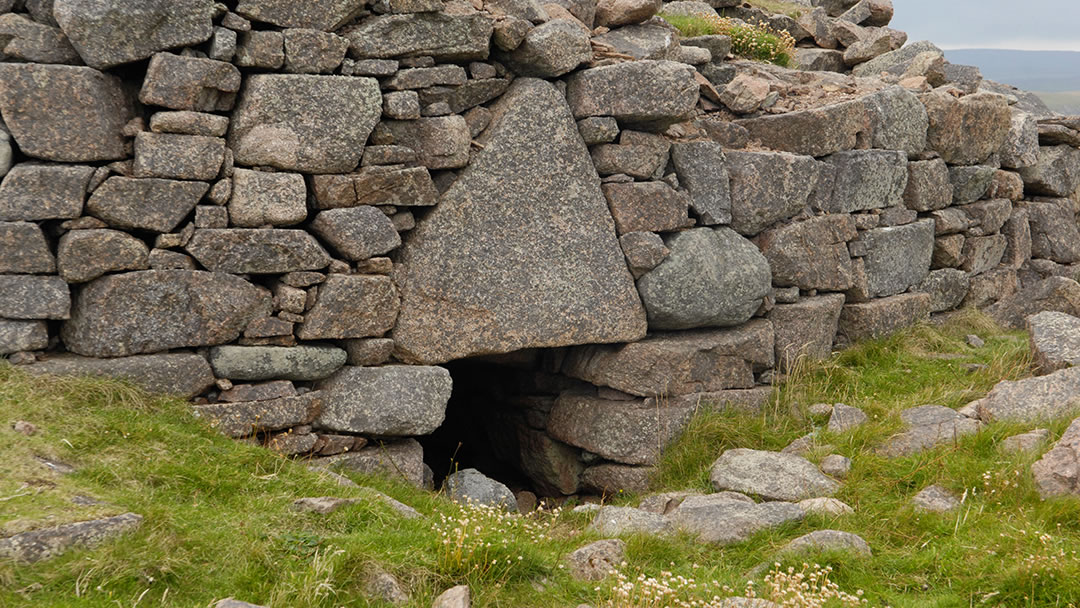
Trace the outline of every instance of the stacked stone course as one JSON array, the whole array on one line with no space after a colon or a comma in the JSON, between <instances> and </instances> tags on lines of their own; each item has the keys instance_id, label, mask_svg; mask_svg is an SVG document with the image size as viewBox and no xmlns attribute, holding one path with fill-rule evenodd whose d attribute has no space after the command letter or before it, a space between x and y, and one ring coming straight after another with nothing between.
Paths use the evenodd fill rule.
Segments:
<instances>
[{"instance_id":1,"label":"stacked stone course","mask_svg":"<svg viewBox=\"0 0 1080 608\"><path fill-rule=\"evenodd\" d=\"M376 0L53 0L9 0L0 9L0 353L34 373L101 374L193 399L195 410L226 433L323 464L400 473L419 485L429 478L417 440L442 426L453 383L444 363L478 357L504 366L489 392L499 405L482 417L495 452L548 494L641 489L667 443L702 406L761 407L775 378L802 357L823 358L836 346L878 336L961 306L978 306L1018 324L1031 304L1080 313L1080 285L1071 280L1080 261L1080 118L1055 115L1028 94L981 79L976 69L947 64L939 50L886 27L893 12L889 0L809 0L801 18L769 14L726 0L662 4L648 0ZM723 35L684 39L654 14L658 11L730 15L787 29L797 40L801 71L735 60Z\"/></svg>"}]
</instances>

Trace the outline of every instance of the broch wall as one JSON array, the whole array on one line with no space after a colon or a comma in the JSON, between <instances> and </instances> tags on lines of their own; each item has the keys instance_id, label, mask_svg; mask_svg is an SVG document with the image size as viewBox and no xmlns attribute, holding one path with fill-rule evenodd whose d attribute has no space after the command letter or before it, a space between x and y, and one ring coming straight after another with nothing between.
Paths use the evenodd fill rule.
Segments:
<instances>
[{"instance_id":1,"label":"broch wall","mask_svg":"<svg viewBox=\"0 0 1080 608\"><path fill-rule=\"evenodd\" d=\"M772 380L801 357L824 358L837 345L874 337L964 305L986 308L1007 323L1019 324L1028 304L1080 313L1080 285L1071 280L1080 259L1080 118L1056 116L1032 96L983 79L973 67L949 65L935 46L886 27L893 11L889 0L815 0L798 19L719 0L663 4L650 0L377 0L231 0L0 0L0 352L32 372L105 374L194 399L196 411L228 434L326 464L399 472L418 484L430 477L418 438L440 432L455 381L447 369L467 369L482 443L548 494L640 488L665 444L700 406L761 407ZM714 10L788 30L798 41L799 71L733 59L724 35L682 39L655 12L714 14Z\"/></svg>"}]
</instances>

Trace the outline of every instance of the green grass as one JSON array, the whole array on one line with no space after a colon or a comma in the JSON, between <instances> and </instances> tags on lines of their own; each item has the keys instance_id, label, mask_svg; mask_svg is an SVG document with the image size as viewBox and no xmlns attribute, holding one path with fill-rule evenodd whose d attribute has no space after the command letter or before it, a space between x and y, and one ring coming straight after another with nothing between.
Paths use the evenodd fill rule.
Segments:
<instances>
[{"instance_id":1,"label":"green grass","mask_svg":"<svg viewBox=\"0 0 1080 608\"><path fill-rule=\"evenodd\" d=\"M803 6L779 0L746 0L751 5L771 13L786 15L796 19L806 12L807 8Z\"/></svg>"},{"instance_id":2,"label":"green grass","mask_svg":"<svg viewBox=\"0 0 1080 608\"><path fill-rule=\"evenodd\" d=\"M673 15L660 12L659 16L677 29L683 37L693 37L705 35L719 34L729 36L732 42L732 53L742 58L771 63L785 67L794 67L794 40L786 30L777 31L765 24L753 24L741 25L730 19L721 17L692 15Z\"/></svg>"},{"instance_id":3,"label":"green grass","mask_svg":"<svg viewBox=\"0 0 1080 608\"><path fill-rule=\"evenodd\" d=\"M274 607L378 606L364 595L364 575L377 566L397 575L409 588L413 607L428 607L436 594L454 584L469 584L475 606L561 608L587 602L598 608L643 608L652 604L611 601L611 584L574 582L558 565L565 554L597 537L585 530L589 516L564 512L528 518L508 518L482 513L470 514L481 530L475 538L444 544L444 531L453 538L460 509L440 497L382 479L356 479L419 509L425 517L406 521L377 502L363 502L326 516L296 513L288 507L295 497L323 495L364 496L259 448L220 437L190 415L184 402L149 397L123 385L97 380L43 380L0 365L0 523L8 533L50 523L134 510L146 517L141 529L91 550L78 550L38 565L0 563L0 606L205 606L226 595ZM942 327L921 326L892 337L852 347L821 364L799 366L763 414L701 413L667 451L655 481L656 490L708 489L708 465L729 447L776 449L813 430L820 431L812 461L827 455L826 444L855 461L837 497L855 508L855 514L839 517L817 516L756 535L751 541L730 547L712 547L688 538L628 537L626 574L669 572L742 590L748 577L761 580L760 566L777 560L777 550L795 537L825 527L861 534L875 551L870 559L830 553L778 561L799 569L803 559L832 567L831 579L844 591L864 590L869 605L898 607L1064 606L1080 604L1080 563L1073 550L1080 545L1080 500L1039 500L1028 471L1037 455L1005 455L996 448L1000 439L1029 429L1015 424L993 424L974 436L907 458L888 460L876 455L873 449L899 428L898 411L930 402L957 408L986 393L998 380L1026 376L1029 365L1026 335L1001 330L977 315L968 315ZM861 428L835 436L820 430L825 421L806 414L808 405L841 402L864 409L872 419ZM908 504L912 495L935 482L967 496L960 512L945 515L917 515ZM79 468L72 476L53 475L36 463L34 455L62 461ZM108 503L88 511L74 511L66 500L81 493ZM16 436L7 421L28 419L41 429L34 437ZM967 333L979 333L987 345L975 350L963 342ZM1048 425L1055 438L1069 422L1063 418ZM634 505L634 497L622 496L618 502ZM974 372L964 367L972 363L986 366Z\"/></svg>"}]
</instances>

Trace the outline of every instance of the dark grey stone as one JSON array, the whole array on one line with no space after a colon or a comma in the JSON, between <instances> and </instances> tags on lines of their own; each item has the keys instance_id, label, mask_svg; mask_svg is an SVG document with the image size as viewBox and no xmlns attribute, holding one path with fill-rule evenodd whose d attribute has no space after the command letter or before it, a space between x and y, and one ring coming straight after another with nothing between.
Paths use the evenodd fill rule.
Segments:
<instances>
[{"instance_id":1,"label":"dark grey stone","mask_svg":"<svg viewBox=\"0 0 1080 608\"><path fill-rule=\"evenodd\" d=\"M566 20L553 20L531 29L522 42L511 52L497 54L497 58L519 75L546 78L553 78L561 76L573 70L582 63L592 59L592 49L589 38L589 34L578 25Z\"/></svg>"},{"instance_id":2,"label":"dark grey stone","mask_svg":"<svg viewBox=\"0 0 1080 608\"><path fill-rule=\"evenodd\" d=\"M859 241L867 252L863 259L867 280L868 293L874 298L898 294L922 282L929 272L934 246L934 224L932 220L926 219L911 224L870 230L860 234Z\"/></svg>"},{"instance_id":3,"label":"dark grey stone","mask_svg":"<svg viewBox=\"0 0 1080 608\"><path fill-rule=\"evenodd\" d=\"M454 15L442 13L417 13L400 15L382 15L366 19L359 24L345 29L341 34L350 40L349 56L357 59L376 58L430 56L439 61L461 61L487 59L493 27L491 19L484 14Z\"/></svg>"},{"instance_id":4,"label":"dark grey stone","mask_svg":"<svg viewBox=\"0 0 1080 608\"><path fill-rule=\"evenodd\" d=\"M692 414L692 408L687 406L674 406L658 407L656 400L613 401L586 395L563 393L556 401L547 425L547 433L558 440L620 463L639 465L657 465L662 448L678 435Z\"/></svg>"},{"instance_id":5,"label":"dark grey stone","mask_svg":"<svg viewBox=\"0 0 1080 608\"><path fill-rule=\"evenodd\" d=\"M101 277L83 287L73 307L71 318L62 328L62 337L69 350L86 356L113 357L156 352L174 348L216 345L235 340L251 320L271 315L272 306L269 292L229 274L181 270L159 271L150 270Z\"/></svg>"},{"instance_id":6,"label":"dark grey stone","mask_svg":"<svg viewBox=\"0 0 1080 608\"><path fill-rule=\"evenodd\" d=\"M949 167L940 159L911 162L908 165L908 178L903 197L904 204L909 209L920 212L941 209L952 205L953 188L950 178Z\"/></svg>"},{"instance_id":7,"label":"dark grey stone","mask_svg":"<svg viewBox=\"0 0 1080 608\"><path fill-rule=\"evenodd\" d=\"M1040 202L1024 203L1023 208L1027 211L1031 237L1031 257L1042 258L1065 264L1080 262L1080 231L1077 227L1071 201L1064 200L1052 202Z\"/></svg>"},{"instance_id":8,"label":"dark grey stone","mask_svg":"<svg viewBox=\"0 0 1080 608\"><path fill-rule=\"evenodd\" d=\"M833 195L827 203L819 204L820 210L832 213L845 213L901 205L908 179L907 158L903 152L878 150L853 150L834 154L824 159L836 168Z\"/></svg>"},{"instance_id":9,"label":"dark grey stone","mask_svg":"<svg viewBox=\"0 0 1080 608\"><path fill-rule=\"evenodd\" d=\"M365 0L306 0L300 3L289 0L241 0L236 7L237 13L249 19L288 28L309 28L326 31L333 31L344 25L364 10Z\"/></svg>"},{"instance_id":10,"label":"dark grey stone","mask_svg":"<svg viewBox=\"0 0 1080 608\"><path fill-rule=\"evenodd\" d=\"M484 146L443 195L439 205L417 225L399 254L400 273L395 277L402 289L401 314L394 331L398 359L409 362L436 363L471 355L583 343L631 341L645 336L645 316L615 236L615 229L587 150L563 98L553 86L537 79L519 78L493 109L494 119L479 141ZM542 179L532 169L542 170Z\"/></svg>"},{"instance_id":11,"label":"dark grey stone","mask_svg":"<svg viewBox=\"0 0 1080 608\"><path fill-rule=\"evenodd\" d=\"M42 350L48 348L49 338L47 325L44 321L0 319L0 355L6 355L20 352Z\"/></svg>"},{"instance_id":12,"label":"dark grey stone","mask_svg":"<svg viewBox=\"0 0 1080 608\"><path fill-rule=\"evenodd\" d=\"M816 552L846 552L860 556L870 557L872 553L870 546L864 539L854 533L831 530L818 530L792 540L779 550L779 554L786 554Z\"/></svg>"},{"instance_id":13,"label":"dark grey stone","mask_svg":"<svg viewBox=\"0 0 1080 608\"><path fill-rule=\"evenodd\" d=\"M1080 363L1080 319L1065 313L1053 311L1045 311L1028 317L1025 321L1030 336L1029 341L1037 370L1042 374L1047 374L1057 370L1075 366Z\"/></svg>"},{"instance_id":14,"label":"dark grey stone","mask_svg":"<svg viewBox=\"0 0 1080 608\"><path fill-rule=\"evenodd\" d=\"M0 53L8 57L33 63L82 64L80 57L61 30L56 27L34 21L21 14L13 13L0 14Z\"/></svg>"},{"instance_id":15,"label":"dark grey stone","mask_svg":"<svg viewBox=\"0 0 1080 608\"><path fill-rule=\"evenodd\" d=\"M133 513L125 513L121 515L94 520L78 522L24 532L0 539L0 557L19 562L30 563L52 558L71 548L88 548L96 546L111 538L124 534L136 528L141 524L143 517Z\"/></svg>"},{"instance_id":16,"label":"dark grey stone","mask_svg":"<svg viewBox=\"0 0 1080 608\"><path fill-rule=\"evenodd\" d=\"M731 227L744 236L756 235L774 223L794 216L807 207L812 193L818 184L822 170L820 164L811 157L777 152L754 152L728 151L726 155L726 170L730 179L731 201ZM721 173L713 167L712 174Z\"/></svg>"},{"instance_id":17,"label":"dark grey stone","mask_svg":"<svg viewBox=\"0 0 1080 608\"><path fill-rule=\"evenodd\" d=\"M648 314L649 329L657 330L739 325L751 317L771 290L771 276L767 260L754 245L729 228L698 228L676 233L665 238L665 244L672 252L661 264L638 280L638 289Z\"/></svg>"},{"instance_id":18,"label":"dark grey stone","mask_svg":"<svg viewBox=\"0 0 1080 608\"><path fill-rule=\"evenodd\" d=\"M1025 184L1025 191L1030 193L1061 197L1070 197L1080 185L1080 149L1065 145L1039 148L1038 161L1034 166L1020 169L1020 174Z\"/></svg>"},{"instance_id":19,"label":"dark grey stone","mask_svg":"<svg viewBox=\"0 0 1080 608\"><path fill-rule=\"evenodd\" d=\"M231 437L244 437L261 432L289 429L297 426L310 424L321 407L321 393L317 390L300 395L258 401L201 405L194 406L195 415L206 419L210 424L224 434Z\"/></svg>"},{"instance_id":20,"label":"dark grey stone","mask_svg":"<svg viewBox=\"0 0 1080 608\"><path fill-rule=\"evenodd\" d=\"M954 268L943 268L930 272L923 281L913 288L917 291L930 294L930 312L940 312L958 308L968 292L970 284L970 278L967 272Z\"/></svg>"},{"instance_id":21,"label":"dark grey stone","mask_svg":"<svg viewBox=\"0 0 1080 608\"><path fill-rule=\"evenodd\" d=\"M891 87L884 90L867 96L861 99L867 108L872 132L871 146L878 149L903 151L910 157L923 152L927 144L926 136L928 125L928 117L926 109L915 94L901 87Z\"/></svg>"},{"instance_id":22,"label":"dark grey stone","mask_svg":"<svg viewBox=\"0 0 1080 608\"><path fill-rule=\"evenodd\" d=\"M235 154L237 164L251 166L272 166L280 169L309 173L343 173L351 171L358 165L369 135L381 115L382 97L376 80L369 78L334 76L257 74L247 78L232 119L229 144ZM334 121L325 120L326 116L334 116Z\"/></svg>"},{"instance_id":23,"label":"dark grey stone","mask_svg":"<svg viewBox=\"0 0 1080 608\"><path fill-rule=\"evenodd\" d=\"M457 471L447 477L444 483L444 489L449 499L462 504L473 504L490 506L516 513L518 508L515 496L505 485L484 475L475 469L470 468Z\"/></svg>"},{"instance_id":24,"label":"dark grey stone","mask_svg":"<svg viewBox=\"0 0 1080 608\"><path fill-rule=\"evenodd\" d=\"M975 166L949 167L949 178L952 185L952 204L959 205L971 203L980 199L987 193L994 178L996 170L993 166Z\"/></svg>"},{"instance_id":25,"label":"dark grey stone","mask_svg":"<svg viewBox=\"0 0 1080 608\"><path fill-rule=\"evenodd\" d=\"M102 69L146 59L159 50L196 45L210 39L213 32L212 16L213 4L210 0L146 0L134 3L124 0L55 0L53 13L60 27L87 64L95 68Z\"/></svg>"},{"instance_id":26,"label":"dark grey stone","mask_svg":"<svg viewBox=\"0 0 1080 608\"><path fill-rule=\"evenodd\" d=\"M304 344L292 347L227 345L211 348L209 354L209 362L217 376L236 381L288 380L299 381L311 381L326 378L346 364L346 351L330 345Z\"/></svg>"},{"instance_id":27,"label":"dark grey stone","mask_svg":"<svg viewBox=\"0 0 1080 608\"><path fill-rule=\"evenodd\" d=\"M261 229L198 229L185 249L207 269L216 272L263 274L276 274L307 270L320 270L328 265L331 259L313 236L303 230Z\"/></svg>"}]
</instances>

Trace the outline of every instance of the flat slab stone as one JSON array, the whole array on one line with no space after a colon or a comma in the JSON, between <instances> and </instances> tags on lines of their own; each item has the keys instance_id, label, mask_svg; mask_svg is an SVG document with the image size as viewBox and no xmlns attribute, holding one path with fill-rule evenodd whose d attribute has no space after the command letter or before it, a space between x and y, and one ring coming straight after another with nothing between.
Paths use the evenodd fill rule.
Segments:
<instances>
[{"instance_id":1,"label":"flat slab stone","mask_svg":"<svg viewBox=\"0 0 1080 608\"><path fill-rule=\"evenodd\" d=\"M1080 419L1076 419L1070 425L1057 443L1037 462L1032 465L1032 472L1040 497L1047 498L1055 496L1080 495Z\"/></svg>"},{"instance_id":2,"label":"flat slab stone","mask_svg":"<svg viewBox=\"0 0 1080 608\"><path fill-rule=\"evenodd\" d=\"M955 410L937 405L927 405L905 410L899 415L907 426L907 430L893 437L880 449L880 453L888 457L902 457L909 456L944 443L955 442L959 437L977 432L980 426L978 421L962 415Z\"/></svg>"},{"instance_id":3,"label":"flat slab stone","mask_svg":"<svg viewBox=\"0 0 1080 608\"><path fill-rule=\"evenodd\" d=\"M985 422L1000 420L1023 422L1032 422L1052 420L1071 413L1080 403L1080 368L1074 367L1060 370L1043 376L1013 381L1003 381L997 384L985 398L973 402L980 419Z\"/></svg>"},{"instance_id":4,"label":"flat slab stone","mask_svg":"<svg viewBox=\"0 0 1080 608\"><path fill-rule=\"evenodd\" d=\"M838 325L838 336L850 343L881 337L915 324L928 318L931 300L930 295L925 293L908 293L884 298L875 299L866 303L848 304L843 307Z\"/></svg>"},{"instance_id":5,"label":"flat slab stone","mask_svg":"<svg viewBox=\"0 0 1080 608\"><path fill-rule=\"evenodd\" d=\"M778 304L768 313L768 319L772 323L775 337L775 360L782 370L791 370L802 357L811 360L824 360L830 356L837 330L839 318L845 301L843 294L827 294L815 297L803 298L793 304Z\"/></svg>"},{"instance_id":6,"label":"flat slab stone","mask_svg":"<svg viewBox=\"0 0 1080 608\"><path fill-rule=\"evenodd\" d=\"M0 275L0 318L33 320L38 319L68 319L71 312L71 298L68 286L63 280L56 276L28 275Z\"/></svg>"},{"instance_id":7,"label":"flat slab stone","mask_svg":"<svg viewBox=\"0 0 1080 608\"><path fill-rule=\"evenodd\" d=\"M271 293L237 277L221 273L180 270L151 270L105 276L83 286L72 312L72 318L62 327L61 334L68 349L78 354L95 357L113 357L156 352L175 348L216 345L235 340L251 320L272 315Z\"/></svg>"},{"instance_id":8,"label":"flat slab stone","mask_svg":"<svg viewBox=\"0 0 1080 608\"><path fill-rule=\"evenodd\" d=\"M999 446L1003 452L1008 453L1034 452L1049 439L1049 431L1046 429L1035 429L1029 432L1012 436L1002 440Z\"/></svg>"},{"instance_id":9,"label":"flat slab stone","mask_svg":"<svg viewBox=\"0 0 1080 608\"><path fill-rule=\"evenodd\" d=\"M283 380L310 381L325 378L341 368L346 363L346 351L331 345L303 344L291 347L226 345L212 348L209 354L209 362L218 377L239 381Z\"/></svg>"},{"instance_id":10,"label":"flat slab stone","mask_svg":"<svg viewBox=\"0 0 1080 608\"><path fill-rule=\"evenodd\" d=\"M418 487L422 487L424 483L423 447L414 438L395 441L379 442L354 452L316 459L313 464L325 467L338 467L342 469L368 475L376 474L394 478L402 478Z\"/></svg>"},{"instance_id":11,"label":"flat slab stone","mask_svg":"<svg viewBox=\"0 0 1080 608\"><path fill-rule=\"evenodd\" d=\"M245 437L260 432L281 430L311 423L321 406L321 395L319 391L313 391L300 395L259 401L198 405L194 406L195 414L208 420L210 424L224 434L231 437Z\"/></svg>"},{"instance_id":12,"label":"flat slab stone","mask_svg":"<svg viewBox=\"0 0 1080 608\"><path fill-rule=\"evenodd\" d=\"M588 544L570 553L565 559L571 575L579 580L596 581L603 580L619 567L623 561L626 543L617 539L605 539Z\"/></svg>"},{"instance_id":13,"label":"flat slab stone","mask_svg":"<svg viewBox=\"0 0 1080 608\"><path fill-rule=\"evenodd\" d=\"M607 386L626 393L642 396L673 396L737 388L748 389L754 386L754 370L771 368L773 364L773 329L770 321L754 320L736 328L687 332L666 332L656 333L640 341L621 345L585 345L569 349L562 365L562 373L598 385Z\"/></svg>"},{"instance_id":14,"label":"flat slab stone","mask_svg":"<svg viewBox=\"0 0 1080 608\"><path fill-rule=\"evenodd\" d=\"M401 312L393 333L399 360L412 363L436 363L473 355L509 352L523 348L634 341L646 335L645 315L618 242L597 175L570 111L556 89L542 80L518 78L493 109L495 117L482 138L483 150L476 154L432 212L417 225L401 249L394 274L402 296Z\"/></svg>"},{"instance_id":15,"label":"flat slab stone","mask_svg":"<svg viewBox=\"0 0 1080 608\"><path fill-rule=\"evenodd\" d=\"M4 538L0 538L0 557L30 563L52 558L74 547L93 547L101 544L110 538L115 537L137 528L142 522L143 516L132 513L125 513L121 515L95 520L79 522L25 532Z\"/></svg>"},{"instance_id":16,"label":"flat slab stone","mask_svg":"<svg viewBox=\"0 0 1080 608\"><path fill-rule=\"evenodd\" d=\"M663 242L671 252L665 260L638 280L637 287L648 314L649 328L653 330L677 330L704 327L719 327L739 325L750 319L772 287L768 263L757 247L728 227L697 228L667 235Z\"/></svg>"},{"instance_id":17,"label":"flat slab stone","mask_svg":"<svg viewBox=\"0 0 1080 608\"><path fill-rule=\"evenodd\" d=\"M98 376L128 381L151 393L174 395L190 398L200 395L214 385L215 377L204 356L192 353L171 353L167 354L141 355L108 359L101 359L68 354L57 354L21 369L32 374L46 374L60 376Z\"/></svg>"},{"instance_id":18,"label":"flat slab stone","mask_svg":"<svg viewBox=\"0 0 1080 608\"><path fill-rule=\"evenodd\" d=\"M133 3L126 0L54 0L53 13L60 27L87 64L99 70L144 59L161 50L196 45L209 39L213 33L212 13L214 4L207 0L145 0Z\"/></svg>"},{"instance_id":19,"label":"flat slab stone","mask_svg":"<svg viewBox=\"0 0 1080 608\"><path fill-rule=\"evenodd\" d=\"M818 157L856 148L858 134L869 130L870 117L865 104L856 100L806 110L734 121L749 132L750 138L771 149Z\"/></svg>"},{"instance_id":20,"label":"flat slab stone","mask_svg":"<svg viewBox=\"0 0 1080 608\"><path fill-rule=\"evenodd\" d=\"M237 14L252 20L268 23L287 28L308 28L326 31L333 31L345 24L363 10L366 0L309 0L299 3L292 0L241 0L236 7Z\"/></svg>"},{"instance_id":21,"label":"flat slab stone","mask_svg":"<svg viewBox=\"0 0 1080 608\"><path fill-rule=\"evenodd\" d=\"M1029 335L1029 340L1036 367L1041 374L1046 374L1051 372L1080 364L1080 319L1065 313L1050 311L1045 311L1026 318Z\"/></svg>"},{"instance_id":22,"label":"flat slab stone","mask_svg":"<svg viewBox=\"0 0 1080 608\"><path fill-rule=\"evenodd\" d=\"M788 502L774 502L756 503L731 496L727 492L713 495L688 497L665 517L677 530L697 536L700 541L721 545L730 545L745 541L757 532L804 519L805 513L799 505Z\"/></svg>"},{"instance_id":23,"label":"flat slab stone","mask_svg":"<svg viewBox=\"0 0 1080 608\"><path fill-rule=\"evenodd\" d=\"M693 413L691 407L660 406L656 400L613 401L582 394L563 393L556 401L547 424L547 432L556 439L587 450L619 463L639 465L654 465L658 463L661 449L680 432Z\"/></svg>"},{"instance_id":24,"label":"flat slab stone","mask_svg":"<svg viewBox=\"0 0 1080 608\"><path fill-rule=\"evenodd\" d=\"M0 80L6 85L0 89L0 114L23 154L41 159L64 162L101 161L123 159L127 155L123 128L134 115L132 100L117 77L104 74L91 68L53 65L3 63L0 67Z\"/></svg>"},{"instance_id":25,"label":"flat slab stone","mask_svg":"<svg viewBox=\"0 0 1080 608\"><path fill-rule=\"evenodd\" d=\"M839 488L839 484L826 476L814 465L803 457L792 454L738 448L725 451L711 466L710 481L715 490L729 490L759 496L766 500L797 501L815 497L832 496Z\"/></svg>"},{"instance_id":26,"label":"flat slab stone","mask_svg":"<svg viewBox=\"0 0 1080 608\"><path fill-rule=\"evenodd\" d=\"M382 15L366 19L357 25L347 28L340 33L350 41L349 56L357 59L426 56L432 57L439 61L487 60L493 27L492 20L485 14L454 15L443 13L414 13L410 14Z\"/></svg>"},{"instance_id":27,"label":"flat slab stone","mask_svg":"<svg viewBox=\"0 0 1080 608\"><path fill-rule=\"evenodd\" d=\"M235 154L236 164L248 166L270 166L289 171L308 173L349 173L359 164L367 139L382 113L382 98L377 81L371 78L319 75L256 74L246 78L232 119L228 142ZM324 120L328 116L333 116L334 120Z\"/></svg>"},{"instance_id":28,"label":"flat slab stone","mask_svg":"<svg viewBox=\"0 0 1080 608\"><path fill-rule=\"evenodd\" d=\"M430 434L441 425L445 417L446 406L451 394L452 382L449 372L444 368L433 366L397 366L376 367L344 367L316 385L323 393L323 408L315 422L315 427L336 432L358 433L382 436L405 436Z\"/></svg>"},{"instance_id":29,"label":"flat slab stone","mask_svg":"<svg viewBox=\"0 0 1080 608\"><path fill-rule=\"evenodd\" d=\"M203 266L212 272L263 274L279 274L297 271L318 270L327 267L332 259L312 235L302 230L266 229L198 229L185 249Z\"/></svg>"},{"instance_id":30,"label":"flat slab stone","mask_svg":"<svg viewBox=\"0 0 1080 608\"><path fill-rule=\"evenodd\" d=\"M944 513L960 507L961 503L953 494L944 488L938 485L927 486L912 498L912 503L916 511L939 513Z\"/></svg>"}]
</instances>

